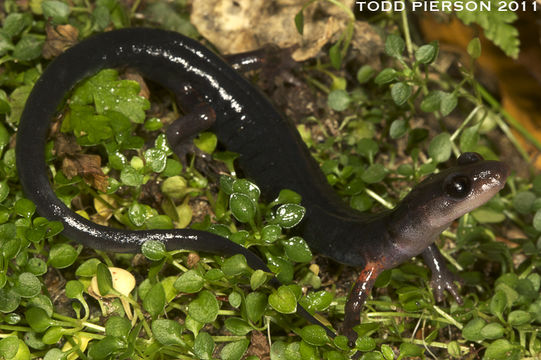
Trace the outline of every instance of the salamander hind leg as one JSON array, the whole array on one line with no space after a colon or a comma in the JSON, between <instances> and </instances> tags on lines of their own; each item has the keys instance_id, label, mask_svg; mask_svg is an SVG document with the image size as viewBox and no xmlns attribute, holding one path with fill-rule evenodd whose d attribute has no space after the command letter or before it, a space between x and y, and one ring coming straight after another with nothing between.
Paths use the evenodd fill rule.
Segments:
<instances>
[{"instance_id":1,"label":"salamander hind leg","mask_svg":"<svg viewBox=\"0 0 541 360\"><path fill-rule=\"evenodd\" d=\"M442 302L444 299L444 293L446 289L454 298L458 304L462 304L463 302L462 298L459 293L459 288L456 283L462 283L462 280L456 275L449 270L442 255L435 244L431 244L422 254L426 264L428 265L432 273L430 284L434 292L434 295L437 302Z\"/></svg>"},{"instance_id":2,"label":"salamander hind leg","mask_svg":"<svg viewBox=\"0 0 541 360\"><path fill-rule=\"evenodd\" d=\"M207 104L201 103L195 106L194 106L190 113L180 117L176 120L167 128L166 133L167 139L174 153L178 156L180 160L184 162L187 154L192 152L193 146L192 140L197 134L210 128L215 123L216 115L212 107Z\"/></svg>"}]
</instances>

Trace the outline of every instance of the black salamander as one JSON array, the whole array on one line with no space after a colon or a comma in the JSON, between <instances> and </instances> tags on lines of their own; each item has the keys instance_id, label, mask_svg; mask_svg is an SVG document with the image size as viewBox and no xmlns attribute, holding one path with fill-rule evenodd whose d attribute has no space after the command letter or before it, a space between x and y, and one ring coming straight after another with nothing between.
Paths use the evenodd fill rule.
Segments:
<instances>
[{"instance_id":1,"label":"black salamander","mask_svg":"<svg viewBox=\"0 0 541 360\"><path fill-rule=\"evenodd\" d=\"M352 342L357 336L352 327L360 322L361 308L377 277L382 270L391 268L422 253L432 271L436 297L441 297L445 288L459 299L451 274L446 268L441 255L433 242L455 219L483 204L504 187L509 170L503 162L483 160L479 154L465 153L459 157L457 166L430 176L414 188L395 209L375 214L361 213L347 206L332 189L305 145L293 124L282 116L256 88L218 56L197 42L177 33L153 29L133 28L113 31L94 36L74 46L53 60L36 83L28 99L19 124L16 148L17 167L24 192L36 205L38 213L50 220L62 221L64 228L64 235L88 247L111 252L138 252L146 240L161 240L168 249L184 249L229 255L242 253L252 268L270 271L265 263L252 252L224 238L207 232L187 229L132 231L100 226L79 216L60 201L51 187L45 161L45 143L51 119L68 93L77 83L102 69L127 66L137 69L146 77L166 87L181 98L187 91L192 99L198 99L205 105L192 107L193 113L179 119L168 128L167 135L171 147L181 153L183 140L203 129L210 128L228 150L239 153L238 164L246 176L258 185L266 199L274 199L281 189L290 189L300 194L307 214L300 226L304 238L312 249L341 263L361 268L361 273L346 304L344 332ZM311 322L319 323L300 306L298 311Z\"/></svg>"}]
</instances>

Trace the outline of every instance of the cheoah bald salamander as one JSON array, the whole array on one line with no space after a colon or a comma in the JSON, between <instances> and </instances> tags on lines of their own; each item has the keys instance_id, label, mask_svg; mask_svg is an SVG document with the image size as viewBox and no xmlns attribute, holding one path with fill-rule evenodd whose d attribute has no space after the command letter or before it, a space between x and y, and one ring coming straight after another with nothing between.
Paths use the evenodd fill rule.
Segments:
<instances>
[{"instance_id":1,"label":"cheoah bald salamander","mask_svg":"<svg viewBox=\"0 0 541 360\"><path fill-rule=\"evenodd\" d=\"M257 184L267 199L274 199L281 189L290 189L301 195L306 214L300 228L304 238L312 249L341 263L362 268L347 303L344 330L351 341L357 337L352 327L359 323L361 308L379 273L422 253L432 270L438 297L445 288L457 296L452 280L433 241L457 218L486 202L504 186L508 173L508 167L500 161L484 161L479 154L466 153L459 157L457 166L430 176L414 188L395 209L375 214L361 213L347 206L331 188L292 123L283 117L255 87L218 56L197 42L177 33L153 29L133 28L108 32L94 36L74 46L53 60L36 83L28 99L19 124L16 148L17 167L24 192L36 204L38 213L50 220L60 220L64 226L64 235L88 247L112 252L138 252L146 240L161 240L168 249L186 249L223 254L243 254L252 268L270 271L264 262L252 252L224 238L207 232L187 229L132 231L100 226L76 214L57 198L49 181L45 160L45 143L51 119L67 94L77 83L104 68L127 66L137 69L146 77L166 87L180 98L186 97L199 100L206 105L192 108L194 112L174 122L167 130L167 136L172 148L182 152L181 140L205 128L210 128L227 149L239 154L238 163L246 176ZM298 307L303 316L317 323L305 310Z\"/></svg>"}]
</instances>

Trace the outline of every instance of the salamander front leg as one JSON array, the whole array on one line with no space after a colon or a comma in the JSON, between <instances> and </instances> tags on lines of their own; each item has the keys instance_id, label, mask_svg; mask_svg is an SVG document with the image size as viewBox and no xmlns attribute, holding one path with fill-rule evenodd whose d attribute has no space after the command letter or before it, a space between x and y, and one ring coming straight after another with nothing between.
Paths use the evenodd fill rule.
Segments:
<instances>
[{"instance_id":1,"label":"salamander front leg","mask_svg":"<svg viewBox=\"0 0 541 360\"><path fill-rule=\"evenodd\" d=\"M342 332L348 338L350 347L353 347L358 335L352 328L360 323L360 314L363 306L374 284L377 277L383 269L380 263L369 262L361 272L356 281L347 301L345 308L345 317Z\"/></svg>"},{"instance_id":2,"label":"salamander front leg","mask_svg":"<svg viewBox=\"0 0 541 360\"><path fill-rule=\"evenodd\" d=\"M216 115L213 109L209 104L201 103L192 108L190 113L180 117L176 120L167 128L166 133L167 139L174 153L183 161L187 153L191 152L192 146L192 140L195 135L202 131L208 130L214 123L216 118Z\"/></svg>"},{"instance_id":3,"label":"salamander front leg","mask_svg":"<svg viewBox=\"0 0 541 360\"><path fill-rule=\"evenodd\" d=\"M447 290L455 299L460 305L464 302L459 294L459 289L455 282L461 283L463 281L449 270L443 257L435 244L431 244L422 254L425 261L432 273L432 277L430 283L433 289L436 301L441 302L444 300L444 291Z\"/></svg>"}]
</instances>

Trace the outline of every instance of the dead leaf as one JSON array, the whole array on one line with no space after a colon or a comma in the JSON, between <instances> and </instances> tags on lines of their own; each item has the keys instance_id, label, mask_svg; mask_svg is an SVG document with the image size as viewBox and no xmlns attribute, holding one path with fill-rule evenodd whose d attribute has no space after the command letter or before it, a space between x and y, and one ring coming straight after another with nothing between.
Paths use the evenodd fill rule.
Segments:
<instances>
[{"instance_id":1,"label":"dead leaf","mask_svg":"<svg viewBox=\"0 0 541 360\"><path fill-rule=\"evenodd\" d=\"M282 48L286 48L296 45L300 46L292 55L294 60L301 61L315 56L327 42L344 29L347 24L348 18L344 11L328 2L316 2L307 7L303 12L304 18L304 35L299 35L293 19L306 3L306 0L279 0L275 1L255 0L194 0L192 6L191 21L200 33L211 42L224 54L233 54L258 49L267 44L275 44ZM346 8L351 8L354 0L339 0Z\"/></svg>"},{"instance_id":2,"label":"dead leaf","mask_svg":"<svg viewBox=\"0 0 541 360\"><path fill-rule=\"evenodd\" d=\"M247 355L250 356L256 356L263 360L270 360L270 348L269 343L265 335L259 331L253 331L251 336L250 347L248 348Z\"/></svg>"},{"instance_id":3,"label":"dead leaf","mask_svg":"<svg viewBox=\"0 0 541 360\"><path fill-rule=\"evenodd\" d=\"M66 134L65 133L57 132L56 137L54 144L54 149L56 156L61 157L68 155L74 155L81 152L81 147L76 141L75 136Z\"/></svg>"},{"instance_id":4,"label":"dead leaf","mask_svg":"<svg viewBox=\"0 0 541 360\"><path fill-rule=\"evenodd\" d=\"M138 72L134 70L128 69L124 74L123 78L130 80L136 81L139 85L140 87L139 96L143 96L144 98L149 99L150 97L150 91L144 79L139 72Z\"/></svg>"},{"instance_id":5,"label":"dead leaf","mask_svg":"<svg viewBox=\"0 0 541 360\"><path fill-rule=\"evenodd\" d=\"M108 185L108 177L103 172L101 168L101 158L99 155L87 154L77 154L75 155L69 155L65 156L62 162L62 170L66 176L70 179L77 175L81 175L91 186L103 192L107 191Z\"/></svg>"},{"instance_id":6,"label":"dead leaf","mask_svg":"<svg viewBox=\"0 0 541 360\"><path fill-rule=\"evenodd\" d=\"M78 29L71 25L59 25L55 27L48 24L46 27L46 33L47 35L45 43L43 47L42 54L44 58L49 59L53 58L59 55L67 49L77 43L79 34Z\"/></svg>"},{"instance_id":7,"label":"dead leaf","mask_svg":"<svg viewBox=\"0 0 541 360\"><path fill-rule=\"evenodd\" d=\"M193 252L191 252L188 254L187 263L187 267L190 269L194 267L199 262L200 258L198 254Z\"/></svg>"}]
</instances>

